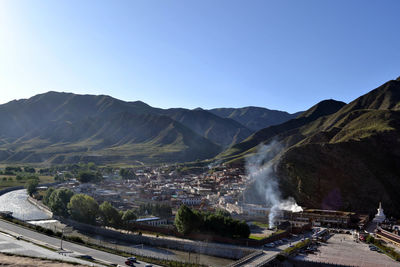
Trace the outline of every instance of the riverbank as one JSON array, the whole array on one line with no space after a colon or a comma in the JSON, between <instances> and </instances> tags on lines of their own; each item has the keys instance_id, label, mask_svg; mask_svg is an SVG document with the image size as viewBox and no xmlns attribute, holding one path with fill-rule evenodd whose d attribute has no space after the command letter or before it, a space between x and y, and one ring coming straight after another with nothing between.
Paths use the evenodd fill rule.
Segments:
<instances>
[{"instance_id":1,"label":"riverbank","mask_svg":"<svg viewBox=\"0 0 400 267\"><path fill-rule=\"evenodd\" d=\"M22 189L27 181L27 179L17 179L17 175L0 175L0 190L4 190L10 188L17 188ZM47 176L39 175L38 178L39 178L39 182L41 185L50 183L54 183L55 181L53 176Z\"/></svg>"},{"instance_id":2,"label":"riverbank","mask_svg":"<svg viewBox=\"0 0 400 267\"><path fill-rule=\"evenodd\" d=\"M7 211L12 212L12 216L20 220L26 221L31 220L47 220L53 217L49 213L42 210L35 205L28 201L28 196L25 189L19 189L0 195L0 211Z\"/></svg>"}]
</instances>

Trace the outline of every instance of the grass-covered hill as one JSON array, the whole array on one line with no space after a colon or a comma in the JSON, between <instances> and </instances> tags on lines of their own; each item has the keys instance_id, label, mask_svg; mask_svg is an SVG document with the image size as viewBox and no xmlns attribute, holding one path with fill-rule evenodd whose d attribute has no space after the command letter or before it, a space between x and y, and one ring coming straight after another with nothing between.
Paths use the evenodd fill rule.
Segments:
<instances>
[{"instance_id":1,"label":"grass-covered hill","mask_svg":"<svg viewBox=\"0 0 400 267\"><path fill-rule=\"evenodd\" d=\"M237 144L222 152L217 158L226 160L232 159L236 159L253 152L259 144L271 141L271 139L281 134L288 133L317 119L320 117L331 114L335 112L345 105L345 103L339 101L331 100L325 100L317 104L295 118L278 125L273 125L256 132L243 141Z\"/></svg>"},{"instance_id":2,"label":"grass-covered hill","mask_svg":"<svg viewBox=\"0 0 400 267\"><path fill-rule=\"evenodd\" d=\"M400 216L400 157L400 79L388 82L346 105L330 101L325 103L329 106L323 113L315 114L319 107L314 107L304 113L296 119L277 126L270 127L257 132L241 143L226 151L218 156L228 155L231 162L241 162L247 157L256 151L255 143L267 143L272 140L280 141L284 148L281 154L275 159L277 163L276 172L281 187L284 194L294 196L299 204L309 207L330 209L353 210L369 213L374 212L380 200L388 214ZM305 123L297 121L311 116L314 118ZM243 147L251 140L258 138L251 146ZM234 148L244 148L235 154Z\"/></svg>"},{"instance_id":3,"label":"grass-covered hill","mask_svg":"<svg viewBox=\"0 0 400 267\"><path fill-rule=\"evenodd\" d=\"M190 129L183 124L167 116L161 114L154 109L142 102L126 102L107 96L79 95L63 93L50 92L24 100L13 101L0 106L0 161L6 162L65 163L84 161L105 162L130 162L137 160L148 162L159 162L186 161L209 158L213 156L220 151L221 147Z\"/></svg>"}]
</instances>

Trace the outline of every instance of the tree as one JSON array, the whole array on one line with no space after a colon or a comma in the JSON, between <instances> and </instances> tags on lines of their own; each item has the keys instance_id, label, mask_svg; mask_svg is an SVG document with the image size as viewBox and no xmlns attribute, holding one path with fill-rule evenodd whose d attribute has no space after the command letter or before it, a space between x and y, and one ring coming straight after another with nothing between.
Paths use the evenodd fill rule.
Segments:
<instances>
[{"instance_id":1,"label":"tree","mask_svg":"<svg viewBox=\"0 0 400 267\"><path fill-rule=\"evenodd\" d=\"M31 173L35 173L36 172L34 168L32 167L24 167L24 172Z\"/></svg>"},{"instance_id":2,"label":"tree","mask_svg":"<svg viewBox=\"0 0 400 267\"><path fill-rule=\"evenodd\" d=\"M123 179L135 179L136 177L135 173L132 171L128 169L120 169L120 174Z\"/></svg>"},{"instance_id":3,"label":"tree","mask_svg":"<svg viewBox=\"0 0 400 267\"><path fill-rule=\"evenodd\" d=\"M94 162L90 162L87 164L87 168L90 170L97 170L97 167Z\"/></svg>"},{"instance_id":4,"label":"tree","mask_svg":"<svg viewBox=\"0 0 400 267\"><path fill-rule=\"evenodd\" d=\"M181 205L175 217L175 221L174 223L176 227L179 232L185 235L188 234L198 227L199 218L196 215L190 208L185 205Z\"/></svg>"},{"instance_id":5,"label":"tree","mask_svg":"<svg viewBox=\"0 0 400 267\"><path fill-rule=\"evenodd\" d=\"M368 235L366 239L366 242L369 243L374 244L375 240L373 236L372 235Z\"/></svg>"},{"instance_id":6,"label":"tree","mask_svg":"<svg viewBox=\"0 0 400 267\"><path fill-rule=\"evenodd\" d=\"M17 172L22 172L22 169L20 167L8 166L5 169L4 174L7 175L12 175Z\"/></svg>"},{"instance_id":7,"label":"tree","mask_svg":"<svg viewBox=\"0 0 400 267\"><path fill-rule=\"evenodd\" d=\"M55 190L50 194L48 201L48 205L52 212L58 215L64 216L68 216L68 210L67 206L70 201L70 200L74 194L70 189L62 188Z\"/></svg>"},{"instance_id":8,"label":"tree","mask_svg":"<svg viewBox=\"0 0 400 267\"><path fill-rule=\"evenodd\" d=\"M95 182L101 180L101 175L100 173L96 173L89 171L83 171L79 172L77 179L82 183Z\"/></svg>"},{"instance_id":9,"label":"tree","mask_svg":"<svg viewBox=\"0 0 400 267\"><path fill-rule=\"evenodd\" d=\"M219 207L216 211L216 214L219 215L226 217L231 217L230 211L229 213L227 210L220 208Z\"/></svg>"},{"instance_id":10,"label":"tree","mask_svg":"<svg viewBox=\"0 0 400 267\"><path fill-rule=\"evenodd\" d=\"M132 220L136 220L137 218L137 216L133 210L128 210L126 211L125 211L122 217L122 219L124 223L125 224L126 224L130 221Z\"/></svg>"},{"instance_id":11,"label":"tree","mask_svg":"<svg viewBox=\"0 0 400 267\"><path fill-rule=\"evenodd\" d=\"M73 196L72 196L67 206L72 219L85 223L93 224L96 222L96 218L99 212L99 207L97 202L91 197L87 195L83 194L77 194Z\"/></svg>"},{"instance_id":12,"label":"tree","mask_svg":"<svg viewBox=\"0 0 400 267\"><path fill-rule=\"evenodd\" d=\"M49 203L49 199L51 195L54 191L55 189L53 187L49 187L46 191L42 201L45 205L48 205Z\"/></svg>"},{"instance_id":13,"label":"tree","mask_svg":"<svg viewBox=\"0 0 400 267\"><path fill-rule=\"evenodd\" d=\"M122 223L121 215L120 214L117 209L114 208L109 202L105 201L99 207L100 215L102 219L104 224L108 226L113 226L117 227L121 225Z\"/></svg>"},{"instance_id":14,"label":"tree","mask_svg":"<svg viewBox=\"0 0 400 267\"><path fill-rule=\"evenodd\" d=\"M37 191L38 181L39 180L34 179L30 179L26 182L25 187L26 189L28 194L31 196Z\"/></svg>"},{"instance_id":15,"label":"tree","mask_svg":"<svg viewBox=\"0 0 400 267\"><path fill-rule=\"evenodd\" d=\"M248 238L250 234L250 229L248 225L245 221L240 221L242 222L237 223L236 228L234 232L239 236L242 238Z\"/></svg>"},{"instance_id":16,"label":"tree","mask_svg":"<svg viewBox=\"0 0 400 267\"><path fill-rule=\"evenodd\" d=\"M233 238L241 237L242 238L247 238L250 234L250 230L248 226L245 221L241 221L234 219L229 216L224 212L218 212L214 213L206 212L201 212L196 210L192 210L183 204L178 211L175 220L175 226L177 227L178 231L184 234L187 234L195 230L203 232L210 233Z\"/></svg>"}]
</instances>

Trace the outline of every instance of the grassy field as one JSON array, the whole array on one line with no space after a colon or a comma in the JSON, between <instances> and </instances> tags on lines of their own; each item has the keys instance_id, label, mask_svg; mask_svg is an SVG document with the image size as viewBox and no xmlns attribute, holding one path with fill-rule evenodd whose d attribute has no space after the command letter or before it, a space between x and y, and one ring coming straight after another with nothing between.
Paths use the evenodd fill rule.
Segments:
<instances>
[{"instance_id":1,"label":"grassy field","mask_svg":"<svg viewBox=\"0 0 400 267\"><path fill-rule=\"evenodd\" d=\"M258 226L258 227L267 229L269 228L269 224L255 221L252 221L251 223Z\"/></svg>"},{"instance_id":2,"label":"grassy field","mask_svg":"<svg viewBox=\"0 0 400 267\"><path fill-rule=\"evenodd\" d=\"M25 179L21 180L17 180L15 175L0 175L0 190L10 187L19 186L24 186L26 182L26 180ZM54 182L54 177L52 176L39 176L40 182L38 183L49 183Z\"/></svg>"},{"instance_id":3,"label":"grassy field","mask_svg":"<svg viewBox=\"0 0 400 267\"><path fill-rule=\"evenodd\" d=\"M263 240L262 239L266 238L266 236L259 236L255 235L251 235L250 234L249 239L259 240Z\"/></svg>"},{"instance_id":4,"label":"grassy field","mask_svg":"<svg viewBox=\"0 0 400 267\"><path fill-rule=\"evenodd\" d=\"M262 239L270 237L276 235L280 234L286 231L280 229L268 235L252 234L248 237L251 239L258 240L262 240Z\"/></svg>"}]
</instances>

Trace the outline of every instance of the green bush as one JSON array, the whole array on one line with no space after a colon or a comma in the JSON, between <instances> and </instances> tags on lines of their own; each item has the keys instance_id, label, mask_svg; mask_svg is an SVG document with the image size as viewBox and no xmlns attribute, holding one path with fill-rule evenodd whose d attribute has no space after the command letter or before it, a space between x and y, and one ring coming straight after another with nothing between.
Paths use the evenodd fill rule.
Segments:
<instances>
[{"instance_id":1,"label":"green bush","mask_svg":"<svg viewBox=\"0 0 400 267\"><path fill-rule=\"evenodd\" d=\"M47 235L52 235L50 236L54 235L54 234L53 230L46 228L43 232Z\"/></svg>"}]
</instances>

